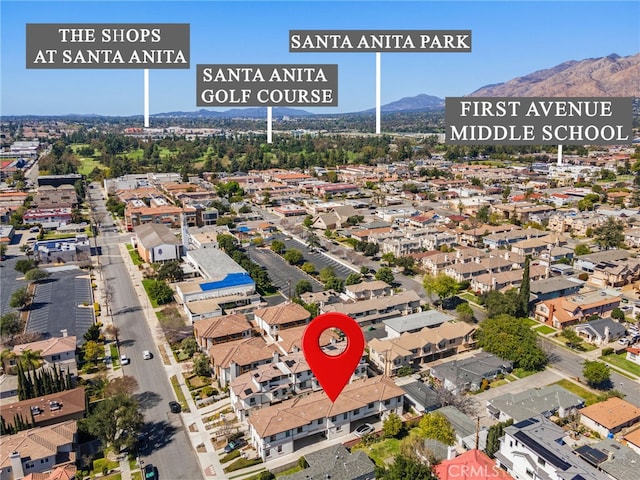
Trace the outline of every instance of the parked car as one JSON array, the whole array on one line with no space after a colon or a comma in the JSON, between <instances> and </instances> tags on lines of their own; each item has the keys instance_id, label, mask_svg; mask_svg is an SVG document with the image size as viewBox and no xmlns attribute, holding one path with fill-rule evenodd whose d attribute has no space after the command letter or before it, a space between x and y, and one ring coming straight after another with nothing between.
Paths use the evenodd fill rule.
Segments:
<instances>
[{"instance_id":1,"label":"parked car","mask_svg":"<svg viewBox=\"0 0 640 480\"><path fill-rule=\"evenodd\" d=\"M616 342L619 344L624 346L628 346L630 343L630 339L625 337L626 338L621 338Z\"/></svg>"},{"instance_id":2,"label":"parked car","mask_svg":"<svg viewBox=\"0 0 640 480\"><path fill-rule=\"evenodd\" d=\"M367 434L374 433L375 429L372 425L367 423L359 426L355 429L353 433L357 436L359 437L363 436Z\"/></svg>"},{"instance_id":3,"label":"parked car","mask_svg":"<svg viewBox=\"0 0 640 480\"><path fill-rule=\"evenodd\" d=\"M229 442L224 448L224 453L229 453L243 446L247 443L245 439L243 438L239 438Z\"/></svg>"},{"instance_id":4,"label":"parked car","mask_svg":"<svg viewBox=\"0 0 640 480\"><path fill-rule=\"evenodd\" d=\"M121 365L126 365L130 364L130 360L126 355L122 354L120 357L120 361Z\"/></svg>"},{"instance_id":5,"label":"parked car","mask_svg":"<svg viewBox=\"0 0 640 480\"><path fill-rule=\"evenodd\" d=\"M144 350L143 353L143 359L146 360L151 359L152 357L152 355L150 351L148 350Z\"/></svg>"},{"instance_id":6,"label":"parked car","mask_svg":"<svg viewBox=\"0 0 640 480\"><path fill-rule=\"evenodd\" d=\"M144 479L147 480L156 480L157 478L155 468L152 464L146 464L144 468Z\"/></svg>"},{"instance_id":7,"label":"parked car","mask_svg":"<svg viewBox=\"0 0 640 480\"><path fill-rule=\"evenodd\" d=\"M170 401L169 403L170 411L173 413L180 413L181 411L181 404L176 401Z\"/></svg>"}]
</instances>

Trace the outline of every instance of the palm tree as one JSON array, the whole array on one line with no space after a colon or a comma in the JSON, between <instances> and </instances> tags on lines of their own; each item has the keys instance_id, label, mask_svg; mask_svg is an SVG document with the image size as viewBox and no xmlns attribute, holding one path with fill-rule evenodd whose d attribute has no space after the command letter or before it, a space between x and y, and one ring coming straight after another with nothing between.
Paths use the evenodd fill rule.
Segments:
<instances>
[{"instance_id":1,"label":"palm tree","mask_svg":"<svg viewBox=\"0 0 640 480\"><path fill-rule=\"evenodd\" d=\"M41 354L40 356L40 351L35 351L28 349L26 349L21 352L19 356L19 360L25 370L29 369L32 366L36 367L36 368L40 366L42 359Z\"/></svg>"},{"instance_id":2,"label":"palm tree","mask_svg":"<svg viewBox=\"0 0 640 480\"><path fill-rule=\"evenodd\" d=\"M310 250L314 250L321 245L318 237L315 232L310 232L308 236L307 235L306 243Z\"/></svg>"},{"instance_id":3,"label":"palm tree","mask_svg":"<svg viewBox=\"0 0 640 480\"><path fill-rule=\"evenodd\" d=\"M3 371L9 374L15 374L16 372L14 371L16 366L15 362L16 354L12 350L8 349L4 349L0 354L0 364L2 367Z\"/></svg>"}]
</instances>

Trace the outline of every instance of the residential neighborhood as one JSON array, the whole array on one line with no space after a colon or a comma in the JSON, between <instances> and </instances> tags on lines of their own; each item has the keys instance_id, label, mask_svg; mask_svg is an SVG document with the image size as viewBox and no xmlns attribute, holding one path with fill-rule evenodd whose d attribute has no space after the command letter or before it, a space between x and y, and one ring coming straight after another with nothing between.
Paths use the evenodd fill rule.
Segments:
<instances>
[{"instance_id":1,"label":"residential neighborhood","mask_svg":"<svg viewBox=\"0 0 640 480\"><path fill-rule=\"evenodd\" d=\"M112 136L89 138L86 128L62 121L56 126L64 135L42 134L29 141L8 128L2 144L18 158L3 166L0 212L2 219L2 367L0 405L2 420L2 480L79 478L174 478L299 479L306 478L377 479L399 462L407 462L439 480L459 479L452 471L487 471L481 478L634 479L640 458L640 240L640 148L629 145L513 154L506 161L480 157L452 160L445 145L429 143L430 155L419 154L428 144L399 135L388 137L390 152L413 145L411 157L290 167L212 168L177 173L171 168L108 169L96 159ZM302 341L306 328L319 316L336 312L352 317L365 339L365 348L339 397L331 402L309 363ZM187 148L175 139L186 135L217 147L231 140L217 129L127 129L116 137L127 144L160 163L165 148ZM341 355L350 345L344 331L334 328L323 331L317 345L326 355ZM58 149L92 166L81 174L57 170L68 159ZM46 125L35 122L30 131L46 132Z\"/></svg>"}]
</instances>

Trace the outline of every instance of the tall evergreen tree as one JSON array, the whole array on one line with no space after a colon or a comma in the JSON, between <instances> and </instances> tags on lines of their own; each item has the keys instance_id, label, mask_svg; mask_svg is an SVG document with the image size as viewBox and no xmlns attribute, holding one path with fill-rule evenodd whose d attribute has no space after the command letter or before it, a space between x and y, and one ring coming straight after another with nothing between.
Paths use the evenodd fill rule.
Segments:
<instances>
[{"instance_id":1,"label":"tall evergreen tree","mask_svg":"<svg viewBox=\"0 0 640 480\"><path fill-rule=\"evenodd\" d=\"M517 316L522 317L528 317L529 315L530 284L530 256L526 256L525 263L521 285L519 290L519 294L520 304L518 314Z\"/></svg>"}]
</instances>

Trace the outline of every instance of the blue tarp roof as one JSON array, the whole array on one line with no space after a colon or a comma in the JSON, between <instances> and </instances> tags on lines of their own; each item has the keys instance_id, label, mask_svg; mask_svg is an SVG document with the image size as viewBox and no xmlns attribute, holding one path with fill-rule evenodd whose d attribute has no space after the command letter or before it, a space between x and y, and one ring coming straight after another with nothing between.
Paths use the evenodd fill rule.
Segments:
<instances>
[{"instance_id":1,"label":"blue tarp roof","mask_svg":"<svg viewBox=\"0 0 640 480\"><path fill-rule=\"evenodd\" d=\"M200 284L201 291L207 291L231 287L236 286L252 284L254 282L251 278L248 273L232 273L227 275L224 279Z\"/></svg>"}]
</instances>

